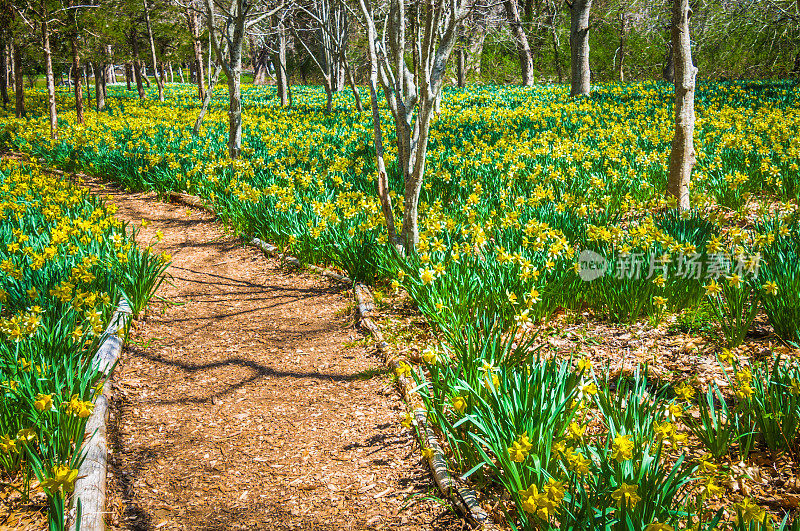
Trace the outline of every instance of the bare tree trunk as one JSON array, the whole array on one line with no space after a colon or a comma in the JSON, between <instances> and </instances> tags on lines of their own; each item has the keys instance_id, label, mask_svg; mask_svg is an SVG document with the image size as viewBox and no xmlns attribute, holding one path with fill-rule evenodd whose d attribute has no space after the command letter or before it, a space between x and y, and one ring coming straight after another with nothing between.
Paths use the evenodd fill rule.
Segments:
<instances>
[{"instance_id":1,"label":"bare tree trunk","mask_svg":"<svg viewBox=\"0 0 800 531\"><path fill-rule=\"evenodd\" d=\"M664 80L670 83L674 81L675 77L675 61L673 49L673 45L671 42L667 44L667 51L664 66L662 70L662 76Z\"/></svg>"},{"instance_id":2,"label":"bare tree trunk","mask_svg":"<svg viewBox=\"0 0 800 531\"><path fill-rule=\"evenodd\" d=\"M527 36L522 26L521 20L517 4L517 0L503 0L507 18L517 47L521 69L522 81L522 86L532 86L534 83L534 75L533 58Z\"/></svg>"},{"instance_id":3,"label":"bare tree trunk","mask_svg":"<svg viewBox=\"0 0 800 531\"><path fill-rule=\"evenodd\" d=\"M18 118L22 118L26 116L25 102L24 97L24 82L22 70L21 54L21 50L15 39L13 46L14 75L15 93L15 116Z\"/></svg>"},{"instance_id":4,"label":"bare tree trunk","mask_svg":"<svg viewBox=\"0 0 800 531\"><path fill-rule=\"evenodd\" d=\"M205 92L205 96L199 113L194 125L193 131L195 135L199 134L202 123L208 107L213 96L213 90L218 80L222 67L216 64L207 89Z\"/></svg>"},{"instance_id":5,"label":"bare tree trunk","mask_svg":"<svg viewBox=\"0 0 800 531\"><path fill-rule=\"evenodd\" d=\"M621 84L625 82L624 66L626 37L627 25L627 14L623 11L620 17L620 30L619 51L618 78Z\"/></svg>"},{"instance_id":6,"label":"bare tree trunk","mask_svg":"<svg viewBox=\"0 0 800 531\"><path fill-rule=\"evenodd\" d=\"M139 56L139 49L138 36L134 31L132 40L133 46L133 71L138 93L140 99L144 99L145 95L144 90L142 76L143 78L142 65Z\"/></svg>"},{"instance_id":7,"label":"bare tree trunk","mask_svg":"<svg viewBox=\"0 0 800 531\"><path fill-rule=\"evenodd\" d=\"M104 89L107 83L116 83L116 75L113 57L112 46L107 44L106 49L106 55L108 62L106 66L106 70L104 74L103 79Z\"/></svg>"},{"instance_id":8,"label":"bare tree trunk","mask_svg":"<svg viewBox=\"0 0 800 531\"><path fill-rule=\"evenodd\" d=\"M371 8L366 0L358 0L365 17L370 65L369 87L373 126L373 138L376 155L377 183L377 191L387 228L387 237L390 244L397 245L399 242L396 230L388 179L385 163L380 114L377 97L378 71L379 66L376 45L377 32L372 17Z\"/></svg>"},{"instance_id":9,"label":"bare tree trunk","mask_svg":"<svg viewBox=\"0 0 800 531\"><path fill-rule=\"evenodd\" d=\"M70 32L70 41L72 60L72 71L74 87L76 118L78 124L84 123L84 111L83 96L80 59L78 51L78 45L77 41L78 37L77 31Z\"/></svg>"},{"instance_id":10,"label":"bare tree trunk","mask_svg":"<svg viewBox=\"0 0 800 531\"><path fill-rule=\"evenodd\" d=\"M464 88L466 84L466 69L465 52L463 48L459 48L457 51L457 81L458 87Z\"/></svg>"},{"instance_id":11,"label":"bare tree trunk","mask_svg":"<svg viewBox=\"0 0 800 531\"><path fill-rule=\"evenodd\" d=\"M356 84L352 69L348 62L346 57L342 57L341 59L344 67L347 81L349 85L354 96L356 107L357 112L363 112L364 110L360 92Z\"/></svg>"},{"instance_id":12,"label":"bare tree trunk","mask_svg":"<svg viewBox=\"0 0 800 531\"><path fill-rule=\"evenodd\" d=\"M466 72L465 77L471 72L475 79L480 80L481 74L481 64L483 47L487 33L487 29L486 25L482 25L472 32L471 41L468 48L469 52L468 56L466 59Z\"/></svg>"},{"instance_id":13,"label":"bare tree trunk","mask_svg":"<svg viewBox=\"0 0 800 531\"><path fill-rule=\"evenodd\" d=\"M8 75L8 48L6 38L6 31L0 31L0 62L3 64L0 64L0 96L2 96L2 100L3 108L6 109L9 102L8 87L9 76Z\"/></svg>"},{"instance_id":14,"label":"bare tree trunk","mask_svg":"<svg viewBox=\"0 0 800 531\"><path fill-rule=\"evenodd\" d=\"M675 130L670 158L667 194L676 198L680 209L690 209L689 186L693 167L695 163L695 152L693 137L695 120L694 103L695 83L697 70L692 61L689 21L692 13L688 0L674 0L673 6L671 35L675 57L675 102L674 106L675 118Z\"/></svg>"},{"instance_id":15,"label":"bare tree trunk","mask_svg":"<svg viewBox=\"0 0 800 531\"><path fill-rule=\"evenodd\" d=\"M52 56L50 44L49 26L47 19L48 14L45 12L45 19L42 23L42 34L43 50L46 68L46 81L48 93L48 103L49 115L51 138L55 141L58 137L58 131L55 87L52 63Z\"/></svg>"},{"instance_id":16,"label":"bare tree trunk","mask_svg":"<svg viewBox=\"0 0 800 531\"><path fill-rule=\"evenodd\" d=\"M571 59L571 96L588 95L590 91L589 37L589 19L592 0L574 0L571 5L571 20L570 37Z\"/></svg>"},{"instance_id":17,"label":"bare tree trunk","mask_svg":"<svg viewBox=\"0 0 800 531\"><path fill-rule=\"evenodd\" d=\"M131 91L131 83L133 75L133 69L130 63L125 63L124 67L125 73L125 78L127 87L127 91Z\"/></svg>"},{"instance_id":18,"label":"bare tree trunk","mask_svg":"<svg viewBox=\"0 0 800 531\"><path fill-rule=\"evenodd\" d=\"M184 75L183 66L182 64L179 64L178 68L178 72L180 81L181 84L185 83L185 79Z\"/></svg>"},{"instance_id":19,"label":"bare tree trunk","mask_svg":"<svg viewBox=\"0 0 800 531\"><path fill-rule=\"evenodd\" d=\"M89 71L91 67L91 63L85 63L81 69L83 77L83 81L85 84L86 93L87 97L87 106L91 109L91 91L89 83Z\"/></svg>"},{"instance_id":20,"label":"bare tree trunk","mask_svg":"<svg viewBox=\"0 0 800 531\"><path fill-rule=\"evenodd\" d=\"M198 87L198 94L201 101L205 101L205 80L202 44L200 41L200 32L197 18L197 14L192 8L187 8L186 14L187 22L192 38L195 62L194 69L196 73L196 80Z\"/></svg>"},{"instance_id":21,"label":"bare tree trunk","mask_svg":"<svg viewBox=\"0 0 800 531\"><path fill-rule=\"evenodd\" d=\"M95 75L95 93L96 107L97 111L103 110L105 106L105 77L106 69L103 64L94 63L93 67Z\"/></svg>"},{"instance_id":22,"label":"bare tree trunk","mask_svg":"<svg viewBox=\"0 0 800 531\"><path fill-rule=\"evenodd\" d=\"M558 26L558 13L557 11L552 14L551 19L552 40L554 55L554 65L559 83L563 82L563 74L559 49Z\"/></svg>"},{"instance_id":23,"label":"bare tree trunk","mask_svg":"<svg viewBox=\"0 0 800 531\"><path fill-rule=\"evenodd\" d=\"M285 107L289 105L289 97L288 74L286 70L286 34L284 22L279 21L277 25L277 40L278 52L273 58L276 68L276 73L277 91L281 102L281 106Z\"/></svg>"},{"instance_id":24,"label":"bare tree trunk","mask_svg":"<svg viewBox=\"0 0 800 531\"><path fill-rule=\"evenodd\" d=\"M154 75L156 79L158 90L158 97L160 102L164 102L164 82L163 69L160 73L159 71L152 29L150 17L150 13L147 0L143 0L144 6L144 10L149 42L152 62Z\"/></svg>"}]
</instances>

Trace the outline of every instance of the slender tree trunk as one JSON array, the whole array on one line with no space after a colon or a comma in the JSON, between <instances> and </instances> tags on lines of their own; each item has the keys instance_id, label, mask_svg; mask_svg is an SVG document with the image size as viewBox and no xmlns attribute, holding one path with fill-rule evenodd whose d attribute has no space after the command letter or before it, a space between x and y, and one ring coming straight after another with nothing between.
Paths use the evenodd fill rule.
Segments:
<instances>
[{"instance_id":1,"label":"slender tree trunk","mask_svg":"<svg viewBox=\"0 0 800 531\"><path fill-rule=\"evenodd\" d=\"M281 20L277 25L277 40L278 52L273 59L276 66L276 73L277 91L281 102L281 106L285 107L290 104L289 99L290 97L288 79L288 73L286 69L286 33L285 26Z\"/></svg>"},{"instance_id":2,"label":"slender tree trunk","mask_svg":"<svg viewBox=\"0 0 800 531\"><path fill-rule=\"evenodd\" d=\"M197 17L197 13L191 9L187 9L186 16L187 20L187 24L189 28L193 43L194 58L195 60L194 69L196 77L195 79L198 86L198 94L201 101L205 101L205 80L202 44L200 40L200 32Z\"/></svg>"},{"instance_id":3,"label":"slender tree trunk","mask_svg":"<svg viewBox=\"0 0 800 531\"><path fill-rule=\"evenodd\" d=\"M3 108L6 109L9 102L8 87L9 76L8 75L8 48L6 38L6 31L0 31L0 62L3 62L0 66L0 96L2 96L2 100Z\"/></svg>"},{"instance_id":4,"label":"slender tree trunk","mask_svg":"<svg viewBox=\"0 0 800 531\"><path fill-rule=\"evenodd\" d=\"M158 97L160 102L164 102L164 82L163 69L161 73L159 71L150 17L150 12L147 0L143 0L145 17L151 56L154 75L155 76L158 89Z\"/></svg>"},{"instance_id":5,"label":"slender tree trunk","mask_svg":"<svg viewBox=\"0 0 800 531\"><path fill-rule=\"evenodd\" d=\"M72 80L74 84L75 105L76 115L76 120L78 124L84 123L84 112L83 91L82 86L83 82L81 73L80 60L77 41L78 37L77 32L71 32L70 37L70 42L72 58L72 64L71 68L72 74Z\"/></svg>"},{"instance_id":6,"label":"slender tree trunk","mask_svg":"<svg viewBox=\"0 0 800 531\"><path fill-rule=\"evenodd\" d=\"M591 0L574 0L571 6L571 22L570 37L571 59L571 96L588 95L590 91L589 39L589 17L591 9Z\"/></svg>"},{"instance_id":7,"label":"slender tree trunk","mask_svg":"<svg viewBox=\"0 0 800 531\"><path fill-rule=\"evenodd\" d=\"M675 61L673 49L673 43L667 43L667 51L665 59L665 63L662 72L662 76L664 80L670 83L674 81L675 77Z\"/></svg>"},{"instance_id":8,"label":"slender tree trunk","mask_svg":"<svg viewBox=\"0 0 800 531\"><path fill-rule=\"evenodd\" d=\"M89 81L91 63L87 63L82 66L83 83L85 83L86 96L88 108L91 108L91 91Z\"/></svg>"},{"instance_id":9,"label":"slender tree trunk","mask_svg":"<svg viewBox=\"0 0 800 531\"><path fill-rule=\"evenodd\" d=\"M563 81L563 74L560 55L558 32L558 13L554 12L551 17L552 42L553 48L553 61L559 84Z\"/></svg>"},{"instance_id":10,"label":"slender tree trunk","mask_svg":"<svg viewBox=\"0 0 800 531\"><path fill-rule=\"evenodd\" d=\"M624 67L626 38L627 24L627 14L623 11L620 17L620 30L619 53L618 76L620 83L624 83L625 81Z\"/></svg>"},{"instance_id":11,"label":"slender tree trunk","mask_svg":"<svg viewBox=\"0 0 800 531\"><path fill-rule=\"evenodd\" d=\"M487 28L485 25L481 25L472 33L471 38L472 39L469 45L469 53L466 62L466 72L465 77L471 73L474 77L474 79L480 80L481 74L481 68L482 54L485 40L487 33Z\"/></svg>"},{"instance_id":12,"label":"slender tree trunk","mask_svg":"<svg viewBox=\"0 0 800 531\"><path fill-rule=\"evenodd\" d=\"M108 82L109 83L116 83L116 75L113 57L112 45L106 45L106 57L108 61L103 77L103 81L104 89Z\"/></svg>"},{"instance_id":13,"label":"slender tree trunk","mask_svg":"<svg viewBox=\"0 0 800 531\"><path fill-rule=\"evenodd\" d=\"M216 64L209 82L208 88L205 92L205 96L199 113L194 125L193 131L195 135L199 134L201 126L209 104L213 94L213 90L218 80L222 67Z\"/></svg>"},{"instance_id":14,"label":"slender tree trunk","mask_svg":"<svg viewBox=\"0 0 800 531\"><path fill-rule=\"evenodd\" d=\"M26 116L25 102L24 97L24 82L22 70L21 54L21 50L15 39L13 46L14 77L15 91L15 116L18 118L22 118Z\"/></svg>"},{"instance_id":15,"label":"slender tree trunk","mask_svg":"<svg viewBox=\"0 0 800 531\"><path fill-rule=\"evenodd\" d=\"M143 76L143 70L140 58L139 57L139 48L138 35L134 32L132 41L133 45L133 71L138 93L140 99L144 99L145 95L142 78ZM149 80L148 82L147 81L149 87Z\"/></svg>"},{"instance_id":16,"label":"slender tree trunk","mask_svg":"<svg viewBox=\"0 0 800 531\"><path fill-rule=\"evenodd\" d=\"M457 83L458 87L464 88L466 85L466 69L465 52L463 48L459 48L457 51Z\"/></svg>"},{"instance_id":17,"label":"slender tree trunk","mask_svg":"<svg viewBox=\"0 0 800 531\"><path fill-rule=\"evenodd\" d=\"M125 73L125 78L127 87L127 91L131 91L132 90L131 85L131 83L133 75L133 69L130 63L125 63L124 67Z\"/></svg>"},{"instance_id":18,"label":"slender tree trunk","mask_svg":"<svg viewBox=\"0 0 800 531\"><path fill-rule=\"evenodd\" d=\"M42 34L43 50L46 68L46 81L48 93L48 104L51 138L55 141L58 137L57 111L56 104L55 86L52 63L52 56L50 44L49 25L47 19L48 14L45 12L45 19L42 23Z\"/></svg>"},{"instance_id":19,"label":"slender tree trunk","mask_svg":"<svg viewBox=\"0 0 800 531\"><path fill-rule=\"evenodd\" d=\"M167 64L170 78L170 83L174 83L175 81L174 71L172 66L172 62L168 62Z\"/></svg>"},{"instance_id":20,"label":"slender tree trunk","mask_svg":"<svg viewBox=\"0 0 800 531\"><path fill-rule=\"evenodd\" d=\"M238 72L234 69L235 74L228 77L228 84L230 101L229 110L229 135L228 146L229 156L233 159L239 158L241 154L242 121L241 114L241 94L240 90L241 72L241 65L239 65Z\"/></svg>"},{"instance_id":21,"label":"slender tree trunk","mask_svg":"<svg viewBox=\"0 0 800 531\"><path fill-rule=\"evenodd\" d=\"M800 51L798 51L795 55L793 66L791 74L796 77L800 75Z\"/></svg>"},{"instance_id":22,"label":"slender tree trunk","mask_svg":"<svg viewBox=\"0 0 800 531\"><path fill-rule=\"evenodd\" d=\"M504 5L508 22L516 44L520 62L523 86L532 86L534 83L534 75L533 58L527 36L522 25L517 3L517 0L504 0Z\"/></svg>"},{"instance_id":23,"label":"slender tree trunk","mask_svg":"<svg viewBox=\"0 0 800 531\"><path fill-rule=\"evenodd\" d=\"M697 70L692 61L689 21L692 13L688 0L674 0L673 6L671 34L675 59L675 102L674 106L675 118L675 129L670 158L667 194L676 198L680 209L690 209L689 186L693 167L695 163L695 152L693 137L695 120L694 103L695 83Z\"/></svg>"},{"instance_id":24,"label":"slender tree trunk","mask_svg":"<svg viewBox=\"0 0 800 531\"><path fill-rule=\"evenodd\" d=\"M181 84L185 83L185 79L184 75L183 66L182 64L179 64L178 68L178 72L180 81Z\"/></svg>"},{"instance_id":25,"label":"slender tree trunk","mask_svg":"<svg viewBox=\"0 0 800 531\"><path fill-rule=\"evenodd\" d=\"M353 74L352 68L346 58L342 58L343 63L348 82L354 96L356 106L356 110L360 113L364 111L363 105L360 93Z\"/></svg>"},{"instance_id":26,"label":"slender tree trunk","mask_svg":"<svg viewBox=\"0 0 800 531\"><path fill-rule=\"evenodd\" d=\"M365 0L360 0L360 5L365 18L367 35L370 70L369 87L373 126L373 136L376 158L377 180L377 191L386 224L388 242L396 246L400 243L397 234L395 224L387 171L385 163L380 113L377 94L378 78L378 70L379 66L375 41L377 34L372 18L372 14Z\"/></svg>"},{"instance_id":27,"label":"slender tree trunk","mask_svg":"<svg viewBox=\"0 0 800 531\"><path fill-rule=\"evenodd\" d=\"M106 70L102 64L94 63L93 68L95 75L95 93L96 107L97 111L103 110L105 106L105 100L104 79Z\"/></svg>"}]
</instances>

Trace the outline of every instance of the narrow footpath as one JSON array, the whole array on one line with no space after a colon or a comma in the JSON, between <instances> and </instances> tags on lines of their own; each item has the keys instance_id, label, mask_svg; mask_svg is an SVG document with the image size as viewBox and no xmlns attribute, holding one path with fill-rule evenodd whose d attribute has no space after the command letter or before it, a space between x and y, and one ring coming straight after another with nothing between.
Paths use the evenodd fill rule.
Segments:
<instances>
[{"instance_id":1,"label":"narrow footpath","mask_svg":"<svg viewBox=\"0 0 800 531\"><path fill-rule=\"evenodd\" d=\"M129 194L95 183L87 183L119 206L118 216L140 227L139 243L145 245L164 234L154 249L172 254L173 264L144 321L136 324L115 375L114 406L110 423L112 442L108 519L112 529L154 530L184 529L199 530L246 529L342 530L359 529L454 530L463 528L463 522L430 496L438 497L410 432L399 424L405 409L388 373L354 326L350 289L309 273L289 271L223 231L208 212L158 201L154 194Z\"/></svg>"}]
</instances>

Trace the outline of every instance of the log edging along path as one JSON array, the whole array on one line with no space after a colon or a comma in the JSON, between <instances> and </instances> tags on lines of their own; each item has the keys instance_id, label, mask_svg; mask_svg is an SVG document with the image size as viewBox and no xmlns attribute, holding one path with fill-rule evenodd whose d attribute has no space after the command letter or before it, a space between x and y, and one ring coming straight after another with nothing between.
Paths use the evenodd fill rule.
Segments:
<instances>
[{"instance_id":1,"label":"log edging along path","mask_svg":"<svg viewBox=\"0 0 800 531\"><path fill-rule=\"evenodd\" d=\"M412 379L399 373L400 359L392 353L379 328L372 319L372 313L374 309L374 299L368 288L360 282L355 282L350 278L312 264L306 264L308 269L338 281L352 286L358 313L362 327L366 329L376 342L376 349L381 355L385 365L393 370L397 376L397 384L408 408L413 409L413 418L424 434L427 447L431 450L426 460L431 471L438 489L458 510L462 515L485 530L492 531L500 529L480 504L474 491L461 483L450 473L449 461L443 452L437 435L427 420L427 411ZM304 266L297 258L284 253L277 247L258 238L251 238L241 233L242 240L268 254L296 267ZM175 201L206 210L216 216L216 212L199 197L183 193L169 192L170 201Z\"/></svg>"},{"instance_id":2,"label":"log edging along path","mask_svg":"<svg viewBox=\"0 0 800 531\"><path fill-rule=\"evenodd\" d=\"M92 531L101 531L106 529L104 518L106 511L106 497L108 458L107 426L113 369L119 359L124 341L119 332L124 330L130 320L132 312L128 303L122 298L105 332L105 337L93 359L92 366L106 377L101 395L96 399L92 414L88 418L85 432L92 434L83 443L82 448L86 455L78 470L78 477L75 483L70 512L71 530ZM79 517L78 513L78 503L82 504Z\"/></svg>"}]
</instances>

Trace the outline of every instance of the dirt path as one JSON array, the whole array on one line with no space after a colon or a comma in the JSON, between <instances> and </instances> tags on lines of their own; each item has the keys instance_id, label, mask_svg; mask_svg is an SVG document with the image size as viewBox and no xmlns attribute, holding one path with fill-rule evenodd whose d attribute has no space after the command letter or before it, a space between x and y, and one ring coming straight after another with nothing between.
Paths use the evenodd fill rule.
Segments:
<instances>
[{"instance_id":1,"label":"dirt path","mask_svg":"<svg viewBox=\"0 0 800 531\"><path fill-rule=\"evenodd\" d=\"M158 202L152 194L124 194L108 189L119 209L119 216L138 225L142 219L153 221L138 237L145 245L161 230L165 239L155 247L173 254L172 278L159 292L172 304L154 303L146 320L135 328L116 373L115 405L110 428L114 439L109 520L113 529L409 529L461 529L461 521L437 503L421 499L435 491L408 431L399 426L403 405L379 359L370 355L353 324L349 290L326 279L281 270L278 263L224 234L208 213L181 205Z\"/></svg>"}]
</instances>

